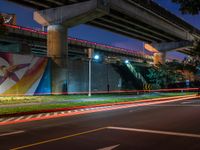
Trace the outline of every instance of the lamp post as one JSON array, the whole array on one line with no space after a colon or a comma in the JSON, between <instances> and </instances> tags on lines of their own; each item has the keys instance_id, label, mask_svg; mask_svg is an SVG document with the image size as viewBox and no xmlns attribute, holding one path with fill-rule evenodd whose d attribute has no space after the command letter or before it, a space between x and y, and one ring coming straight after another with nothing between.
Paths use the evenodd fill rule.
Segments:
<instances>
[{"instance_id":1,"label":"lamp post","mask_svg":"<svg viewBox=\"0 0 200 150\"><path fill-rule=\"evenodd\" d=\"M124 62L125 62L126 65L127 63L128 65L129 61L127 58Z\"/></svg>"},{"instance_id":2,"label":"lamp post","mask_svg":"<svg viewBox=\"0 0 200 150\"><path fill-rule=\"evenodd\" d=\"M88 60L89 58L88 67L88 95L90 98L91 94L91 85L92 75L91 77L92 71L92 62L93 54L94 50L91 48L89 48L88 51ZM94 59L97 60L98 60L100 56L96 54L95 56L94 54Z\"/></svg>"},{"instance_id":3,"label":"lamp post","mask_svg":"<svg viewBox=\"0 0 200 150\"><path fill-rule=\"evenodd\" d=\"M89 72L88 77L89 75L88 84L88 96L91 96L91 66L92 58L89 58L89 70L88 74Z\"/></svg>"},{"instance_id":4,"label":"lamp post","mask_svg":"<svg viewBox=\"0 0 200 150\"><path fill-rule=\"evenodd\" d=\"M109 94L110 88L109 79L108 66L108 62L106 66L107 76L107 91Z\"/></svg>"},{"instance_id":5,"label":"lamp post","mask_svg":"<svg viewBox=\"0 0 200 150\"><path fill-rule=\"evenodd\" d=\"M91 96L91 66L93 53L93 49L91 48L89 48L88 51L88 60L89 58L88 65L88 96Z\"/></svg>"}]
</instances>

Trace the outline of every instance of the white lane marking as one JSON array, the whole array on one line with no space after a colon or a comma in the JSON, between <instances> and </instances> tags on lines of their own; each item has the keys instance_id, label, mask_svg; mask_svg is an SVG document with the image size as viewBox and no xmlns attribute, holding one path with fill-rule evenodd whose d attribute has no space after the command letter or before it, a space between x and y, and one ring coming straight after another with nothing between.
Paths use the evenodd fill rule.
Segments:
<instances>
[{"instance_id":1,"label":"white lane marking","mask_svg":"<svg viewBox=\"0 0 200 150\"><path fill-rule=\"evenodd\" d=\"M48 113L43 116L46 117L50 116L50 113Z\"/></svg>"},{"instance_id":2,"label":"white lane marking","mask_svg":"<svg viewBox=\"0 0 200 150\"><path fill-rule=\"evenodd\" d=\"M150 106L157 107L157 106L164 107L200 107L199 103L198 105L196 104L183 105L173 104L158 104L156 105L152 105Z\"/></svg>"},{"instance_id":3,"label":"white lane marking","mask_svg":"<svg viewBox=\"0 0 200 150\"><path fill-rule=\"evenodd\" d=\"M18 131L7 133L0 134L0 137L5 136L17 134L26 132L22 130L23 131Z\"/></svg>"},{"instance_id":4,"label":"white lane marking","mask_svg":"<svg viewBox=\"0 0 200 150\"><path fill-rule=\"evenodd\" d=\"M182 104L194 103L192 101L190 102L182 102Z\"/></svg>"},{"instance_id":5,"label":"white lane marking","mask_svg":"<svg viewBox=\"0 0 200 150\"><path fill-rule=\"evenodd\" d=\"M59 115L59 112L54 112L53 116L54 115Z\"/></svg>"},{"instance_id":6,"label":"white lane marking","mask_svg":"<svg viewBox=\"0 0 200 150\"><path fill-rule=\"evenodd\" d=\"M109 108L111 108L106 106L104 107L99 107L100 109Z\"/></svg>"},{"instance_id":7,"label":"white lane marking","mask_svg":"<svg viewBox=\"0 0 200 150\"><path fill-rule=\"evenodd\" d=\"M1 122L7 122L12 120L16 118L14 117L10 118L9 118Z\"/></svg>"},{"instance_id":8,"label":"white lane marking","mask_svg":"<svg viewBox=\"0 0 200 150\"><path fill-rule=\"evenodd\" d=\"M80 111L86 111L84 109L80 109Z\"/></svg>"},{"instance_id":9,"label":"white lane marking","mask_svg":"<svg viewBox=\"0 0 200 150\"><path fill-rule=\"evenodd\" d=\"M0 122L4 120L6 118L0 118Z\"/></svg>"},{"instance_id":10,"label":"white lane marking","mask_svg":"<svg viewBox=\"0 0 200 150\"><path fill-rule=\"evenodd\" d=\"M37 115L37 117L35 118L39 118L44 114L41 114Z\"/></svg>"},{"instance_id":11,"label":"white lane marking","mask_svg":"<svg viewBox=\"0 0 200 150\"><path fill-rule=\"evenodd\" d=\"M140 129L136 128L132 128L116 127L107 127L107 129L119 130L130 131L137 132L150 133L155 134L170 135L174 136L189 137L196 138L200 138L200 135L198 134L183 133L177 132L162 131L156 130Z\"/></svg>"},{"instance_id":12,"label":"white lane marking","mask_svg":"<svg viewBox=\"0 0 200 150\"><path fill-rule=\"evenodd\" d=\"M33 117L33 115L30 115L26 118L24 119L29 119Z\"/></svg>"},{"instance_id":13,"label":"white lane marking","mask_svg":"<svg viewBox=\"0 0 200 150\"><path fill-rule=\"evenodd\" d=\"M119 146L120 144L116 145L115 145L103 148L97 149L98 150L111 150Z\"/></svg>"},{"instance_id":14,"label":"white lane marking","mask_svg":"<svg viewBox=\"0 0 200 150\"><path fill-rule=\"evenodd\" d=\"M63 112L62 110L61 114L65 114L64 110Z\"/></svg>"},{"instance_id":15,"label":"white lane marking","mask_svg":"<svg viewBox=\"0 0 200 150\"><path fill-rule=\"evenodd\" d=\"M71 113L71 111L67 111L67 113Z\"/></svg>"},{"instance_id":16,"label":"white lane marking","mask_svg":"<svg viewBox=\"0 0 200 150\"><path fill-rule=\"evenodd\" d=\"M20 120L25 117L23 116L20 117L14 120L16 121Z\"/></svg>"}]
</instances>

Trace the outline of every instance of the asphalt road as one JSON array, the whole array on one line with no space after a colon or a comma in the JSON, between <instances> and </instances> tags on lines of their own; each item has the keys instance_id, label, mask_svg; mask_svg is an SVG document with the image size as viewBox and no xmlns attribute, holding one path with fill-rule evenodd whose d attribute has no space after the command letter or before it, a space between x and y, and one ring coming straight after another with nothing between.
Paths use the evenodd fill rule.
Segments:
<instances>
[{"instance_id":1,"label":"asphalt road","mask_svg":"<svg viewBox=\"0 0 200 150\"><path fill-rule=\"evenodd\" d=\"M196 100L191 100L168 103L148 106L138 107L107 111L81 115L37 121L16 124L12 125L0 126L0 150L9 149L45 150L101 150L174 150L200 150L200 100L194 99Z\"/></svg>"}]
</instances>

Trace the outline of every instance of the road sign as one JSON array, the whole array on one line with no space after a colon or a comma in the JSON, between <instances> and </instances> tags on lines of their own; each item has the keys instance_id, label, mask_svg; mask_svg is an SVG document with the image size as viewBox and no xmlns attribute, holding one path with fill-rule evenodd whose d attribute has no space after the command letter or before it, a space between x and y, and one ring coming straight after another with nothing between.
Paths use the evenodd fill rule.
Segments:
<instances>
[{"instance_id":1,"label":"road sign","mask_svg":"<svg viewBox=\"0 0 200 150\"><path fill-rule=\"evenodd\" d=\"M190 80L186 80L185 82L187 87L189 87L190 83Z\"/></svg>"}]
</instances>

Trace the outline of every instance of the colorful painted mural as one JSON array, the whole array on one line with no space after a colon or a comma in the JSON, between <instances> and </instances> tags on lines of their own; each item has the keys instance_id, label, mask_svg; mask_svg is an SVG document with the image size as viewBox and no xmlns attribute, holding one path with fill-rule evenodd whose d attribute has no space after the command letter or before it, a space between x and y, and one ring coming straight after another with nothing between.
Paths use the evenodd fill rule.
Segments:
<instances>
[{"instance_id":1,"label":"colorful painted mural","mask_svg":"<svg viewBox=\"0 0 200 150\"><path fill-rule=\"evenodd\" d=\"M50 63L47 58L43 57L38 57L31 55L23 55L8 53L0 53L0 95L29 95L44 94L48 94L51 92L50 79Z\"/></svg>"}]
</instances>

